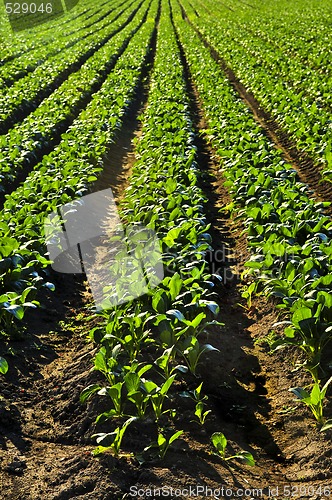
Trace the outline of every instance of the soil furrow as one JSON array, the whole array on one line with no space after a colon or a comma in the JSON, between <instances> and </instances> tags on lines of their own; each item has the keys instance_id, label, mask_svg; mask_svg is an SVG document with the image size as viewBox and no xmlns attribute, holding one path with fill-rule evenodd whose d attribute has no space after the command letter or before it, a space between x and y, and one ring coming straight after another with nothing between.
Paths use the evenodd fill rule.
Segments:
<instances>
[{"instance_id":1,"label":"soil furrow","mask_svg":"<svg viewBox=\"0 0 332 500\"><path fill-rule=\"evenodd\" d=\"M207 256L211 272L220 276L223 284L217 288L218 297L217 301L220 308L220 320L225 324L220 330L209 335L209 341L213 338L212 344L217 346L223 354L219 366L201 370L206 388L217 413L229 428L230 435L239 433L247 446L251 444L261 449L259 453L265 455L265 459L281 463L285 461L283 454L276 443L270 429L259 421L264 417L269 418L270 406L266 397L265 375L248 329L256 318L253 310L240 306L244 303L240 291L241 284L240 276L250 255L242 225L231 221L229 217L220 210L232 201L229 194L223 186L225 180L219 172L220 168L216 155L203 137L202 131L208 128L200 98L188 66L183 48L177 35L177 40L184 70L184 76L190 101L191 116L195 135L195 143L197 150L197 160L201 170L200 185L207 198L206 211L207 221L211 226L210 230L213 251ZM231 427L231 422L236 425L245 425L247 429L240 433ZM238 400L244 406L245 413L237 408ZM224 383L216 387L216 380ZM232 349L228 351L226 346L232 344ZM229 366L225 371L225 360ZM271 315L275 319L276 315Z\"/></svg>"},{"instance_id":2,"label":"soil furrow","mask_svg":"<svg viewBox=\"0 0 332 500\"><path fill-rule=\"evenodd\" d=\"M255 119L259 124L277 149L281 150L286 161L292 165L297 170L300 180L309 186L314 192L317 199L324 201L332 201L332 184L322 180L322 167L316 164L312 158L304 151L299 150L290 136L285 132L272 115L262 108L260 104L251 92L247 90L237 77L234 72L226 63L215 49L205 38L202 34L190 21L181 3L180 3L183 18L190 24L206 47L208 48L213 58L220 66L234 89L251 111ZM331 214L331 208L326 211Z\"/></svg>"},{"instance_id":3,"label":"soil furrow","mask_svg":"<svg viewBox=\"0 0 332 500\"><path fill-rule=\"evenodd\" d=\"M104 158L104 168L94 185L92 189L94 192L111 187L113 191L116 201L119 201L124 190L131 168L135 161L134 146L133 140L141 134L141 123L138 118L143 112L147 104L150 85L150 80L156 49L157 31L160 15L160 3L156 23L156 27L153 32L150 44L147 50L146 58L134 98L129 105L123 118L122 126L117 133L113 143L109 145L108 151Z\"/></svg>"},{"instance_id":4,"label":"soil furrow","mask_svg":"<svg viewBox=\"0 0 332 500\"><path fill-rule=\"evenodd\" d=\"M273 354L269 352L269 335L276 336L282 334L282 327L275 324L281 319L273 300L268 301L263 297L254 298L250 307L241 296L241 276L244 264L250 255L246 237L240 222L233 222L221 208L230 203L231 198L224 184L225 180L221 172L216 153L205 140L201 131L209 128L204 116L204 111L180 43L195 132L199 164L202 170L201 186L208 199L206 210L208 221L211 225L213 255L210 256L211 272L220 274L224 282L217 290L220 309L220 320L225 325L209 334L208 341L222 352L218 363L207 363L201 372L207 392L221 421L224 434L248 450L251 446L257 459L257 465L265 470L260 478L261 484L265 483L282 485L286 480L301 484L301 471L307 482L311 480L314 488L320 488L322 476L316 472L327 463L324 457L330 442L311 424L309 436L299 430L308 416L302 407L292 401L289 392L289 386L305 385L304 376L291 370L297 356L291 349ZM301 470L306 463L306 474ZM317 450L325 449L323 456Z\"/></svg>"},{"instance_id":5,"label":"soil furrow","mask_svg":"<svg viewBox=\"0 0 332 500\"><path fill-rule=\"evenodd\" d=\"M44 307L36 313L32 312L28 321L28 331L22 341L25 345L19 349L24 355L10 361L15 375L2 391L7 400L6 407L1 409L0 428L2 432L0 443L7 448L6 456L0 457L3 461L2 467L6 473L0 482L0 488L9 492L8 498L56 498L48 489L47 470L56 475L55 481L68 482L65 463L74 456L84 456L84 445L91 444L95 417L101 410L99 401L97 410L94 404L86 412L78 399L84 387L98 381L99 373L91 371L92 359L96 349L92 344L84 341L89 329L99 323L97 319L88 320L89 306L92 300L85 277L62 275L51 271L50 279L56 284L56 292L40 299ZM112 187L118 200L125 187L134 159L134 148L133 139L140 134L141 122L137 119L147 104L151 75L156 49L156 38L160 12L160 3L155 28L147 51L140 82L128 110L118 137L110 147L104 163L105 170L99 181L93 186L93 191ZM29 485L36 481L36 457L41 457L45 468L39 477L44 489L40 497L35 492L32 496ZM93 467L98 468L90 449L86 453ZM30 351L30 357L25 354Z\"/></svg>"}]
</instances>

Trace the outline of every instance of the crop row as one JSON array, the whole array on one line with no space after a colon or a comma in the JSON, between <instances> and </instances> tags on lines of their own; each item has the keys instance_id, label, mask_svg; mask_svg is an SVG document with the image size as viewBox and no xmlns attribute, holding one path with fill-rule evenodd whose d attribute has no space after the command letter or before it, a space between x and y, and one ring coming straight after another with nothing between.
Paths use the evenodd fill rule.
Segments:
<instances>
[{"instance_id":1,"label":"crop row","mask_svg":"<svg viewBox=\"0 0 332 500\"><path fill-rule=\"evenodd\" d=\"M38 288L46 282L41 276L48 261L45 257L45 238L43 234L43 225L46 216L58 207L86 193L89 185L96 180L96 174L103 169L103 158L107 149L121 125L121 121L134 95L149 49L158 3L152 2L146 22L134 36L99 91L94 94L92 100L68 129L61 142L50 155L45 156L19 188L8 196L1 213L0 280L1 291L0 302L0 320L8 336L12 333L14 317L21 320L27 307L33 307L37 305L34 301Z\"/></svg>"},{"instance_id":2,"label":"crop row","mask_svg":"<svg viewBox=\"0 0 332 500\"><path fill-rule=\"evenodd\" d=\"M280 49L292 59L297 59L312 68L324 74L330 74L329 62L331 58L331 32L330 27L332 11L328 9L329 1L322 1L313 8L304 1L293 3L283 1L276 4L272 2L264 3L254 2L253 7L238 3L235 10L231 11L220 6L211 0L209 0L204 4L210 7L210 13L214 11L220 19L224 20L225 24L237 22L239 30L250 30L256 36L263 39L272 45Z\"/></svg>"},{"instance_id":3,"label":"crop row","mask_svg":"<svg viewBox=\"0 0 332 500\"><path fill-rule=\"evenodd\" d=\"M253 274L253 281L244 294L249 299L260 288L270 296L280 298L278 307L291 316L283 337L275 341L275 347L290 345L296 346L305 353L304 368L312 374L314 391L323 394L320 380L327 378L328 368L321 364L324 349L332 337L332 304L331 283L332 253L330 243L332 232L332 223L323 210L330 203L318 203L308 196L306 186L299 181L295 170L283 160L280 152L273 147L244 104L235 93L224 74L192 28L182 20L179 5L173 0L174 11L181 41L208 120L208 129L206 134L222 161L226 184L231 190L233 197L231 208L243 218L253 256L246 265ZM321 408L316 417L320 424L324 421Z\"/></svg>"},{"instance_id":4,"label":"crop row","mask_svg":"<svg viewBox=\"0 0 332 500\"><path fill-rule=\"evenodd\" d=\"M74 49L70 48L63 51L57 56L51 57L37 68L34 72L19 80L16 84L9 88L5 94L0 98L0 106L1 110L0 117L0 131L3 133L9 129L13 122L20 119L23 114L27 114L37 107L41 101L53 92L71 72L76 70L97 50L104 45L118 32L125 27L135 14L135 10L126 13L133 3L132 1L124 9L121 7L115 10L102 30L77 43Z\"/></svg>"},{"instance_id":5,"label":"crop row","mask_svg":"<svg viewBox=\"0 0 332 500\"><path fill-rule=\"evenodd\" d=\"M42 44L39 48L24 54L5 64L0 67L0 88L8 87L15 81L25 76L33 71L36 67L41 65L44 61L53 56L68 48L74 49L75 44L79 41L86 38L90 35L101 29L105 26L99 21L100 13L98 9L88 24L86 18L78 19L74 26L70 25L67 32L62 32L60 40L51 40L47 43ZM109 7L102 10L108 15L113 11L115 7L110 10Z\"/></svg>"},{"instance_id":6,"label":"crop row","mask_svg":"<svg viewBox=\"0 0 332 500\"><path fill-rule=\"evenodd\" d=\"M218 307L214 300L212 276L207 271L206 253L210 248L210 237L204 212L205 196L198 185L200 174L196 159L196 150L181 57L171 21L168 2L163 0L158 32L157 48L147 107L142 117L142 134L137 149L138 160L135 164L121 207L121 214L126 223L136 228L143 227L155 230L160 239L166 276L161 283L140 298L101 313L106 323L92 330L91 336L101 347L95 359L95 369L100 371L106 379L106 385L89 385L82 393L82 402L95 393L108 401L108 410L97 417L98 424L115 418L118 426L115 431L113 422L109 423L110 432L98 433L95 455L110 449L117 455L128 425L136 425L140 432L144 432L144 422L151 422L150 428L156 439L136 455L141 463L157 456L163 458L170 444L184 432L178 429L178 407L184 405L177 381L188 372L196 376L198 364L206 352L215 350L210 344L202 344L198 338L214 320ZM205 397L202 392L202 383L185 395L192 398L193 420L203 426L209 410L205 411ZM253 464L252 455L242 453L237 456ZM212 439L216 447L222 438L217 432Z\"/></svg>"},{"instance_id":7,"label":"crop row","mask_svg":"<svg viewBox=\"0 0 332 500\"><path fill-rule=\"evenodd\" d=\"M325 166L324 176L331 177L332 153L331 128L329 107L330 103L330 77L314 71L280 51L270 47L262 41L256 42L252 35L243 33L239 34L238 26L235 22L226 24L223 20L204 17L203 21L195 16L191 16L192 21L201 32L207 40L234 71L240 80L255 96L261 105L278 121L285 131L289 133L299 149L307 152L319 163ZM199 6L194 2L195 7L199 10ZM187 5L186 1L182 4Z\"/></svg>"},{"instance_id":8,"label":"crop row","mask_svg":"<svg viewBox=\"0 0 332 500\"><path fill-rule=\"evenodd\" d=\"M135 14L134 19L91 56L85 64L76 72L71 74L68 79L53 92L38 108L19 124L10 130L6 136L0 137L0 189L18 177L24 167L31 167L40 160L45 152L50 149L79 113L84 104L90 100L93 93L98 90L118 59L125 49L134 33L138 30L144 21L147 11L146 7L142 7L141 1L137 1L132 4L133 11L131 17ZM118 23L123 23L123 18L119 18Z\"/></svg>"},{"instance_id":9,"label":"crop row","mask_svg":"<svg viewBox=\"0 0 332 500\"><path fill-rule=\"evenodd\" d=\"M75 24L78 19L78 26L82 17L86 15L85 19L89 19L91 9L95 13L96 7L92 1L85 0L81 0L74 10L70 11L67 15L59 19L46 22L37 27L13 34L7 33L6 38L4 35L4 46L1 53L0 66L14 60L24 54L32 52L46 44L46 45L57 39L58 35L60 31L66 33L67 25L71 28L73 24L75 28ZM99 7L103 6L108 2L104 2ZM12 43L14 39L16 43Z\"/></svg>"}]
</instances>

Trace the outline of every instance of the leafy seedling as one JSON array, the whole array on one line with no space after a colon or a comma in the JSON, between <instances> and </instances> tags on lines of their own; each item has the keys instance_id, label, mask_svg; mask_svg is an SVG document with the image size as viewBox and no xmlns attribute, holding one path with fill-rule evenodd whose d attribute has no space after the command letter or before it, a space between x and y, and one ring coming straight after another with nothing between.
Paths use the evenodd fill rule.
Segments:
<instances>
[{"instance_id":1,"label":"leafy seedling","mask_svg":"<svg viewBox=\"0 0 332 500\"><path fill-rule=\"evenodd\" d=\"M305 404L309 407L312 412L318 423L322 425L324 424L323 409L323 404L329 384L332 382L332 377L330 377L321 390L319 382L315 382L310 393L304 389L300 387L294 388L289 389L293 394Z\"/></svg>"},{"instance_id":2,"label":"leafy seedling","mask_svg":"<svg viewBox=\"0 0 332 500\"><path fill-rule=\"evenodd\" d=\"M99 433L92 436L96 438L97 443L99 446L93 451L93 455L96 456L110 450L112 451L117 458L119 455L121 444L125 433L128 427L132 422L136 420L136 417L131 417L126 420L122 427L117 427L115 431L110 433Z\"/></svg>"},{"instance_id":3,"label":"leafy seedling","mask_svg":"<svg viewBox=\"0 0 332 500\"><path fill-rule=\"evenodd\" d=\"M140 464L144 463L149 459L157 458L164 459L167 452L172 443L176 440L183 434L183 430L181 430L176 432L168 438L165 437L163 433L160 432L158 435L157 441L152 443L148 446L144 448L143 453L136 455L136 457Z\"/></svg>"},{"instance_id":4,"label":"leafy seedling","mask_svg":"<svg viewBox=\"0 0 332 500\"><path fill-rule=\"evenodd\" d=\"M211 436L211 440L213 445L216 450L214 454L220 457L224 460L227 461L235 459L239 459L243 461L248 465L253 466L255 465L255 461L251 453L246 451L242 451L236 454L226 458L226 453L225 455L227 444L227 440L224 434L220 432L216 432Z\"/></svg>"}]
</instances>

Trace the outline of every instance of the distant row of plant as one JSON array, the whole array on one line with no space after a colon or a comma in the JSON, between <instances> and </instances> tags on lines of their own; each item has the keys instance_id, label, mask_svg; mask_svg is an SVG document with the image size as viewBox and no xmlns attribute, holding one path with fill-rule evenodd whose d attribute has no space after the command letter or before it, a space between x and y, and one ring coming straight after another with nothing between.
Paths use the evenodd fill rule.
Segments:
<instances>
[{"instance_id":1,"label":"distant row of plant","mask_svg":"<svg viewBox=\"0 0 332 500\"><path fill-rule=\"evenodd\" d=\"M33 29L29 29L13 33L0 33L3 37L3 45L0 58L0 67L7 63L19 58L25 54L38 50L43 46L50 45L59 38L59 32L65 36L70 34L71 31L81 30L82 26L87 26L86 21L98 10L104 7L109 1L105 1L96 8L95 2L88 0L84 0L79 2L75 9L70 11L67 15L55 20L53 19L38 26ZM12 43L14 39L16 43Z\"/></svg>"},{"instance_id":2,"label":"distant row of plant","mask_svg":"<svg viewBox=\"0 0 332 500\"><path fill-rule=\"evenodd\" d=\"M5 58L2 59L3 63L0 66L0 88L4 89L33 71L42 64L49 58L58 54L62 51L68 48L75 50L75 44L81 40L85 39L103 27L102 19L101 18L110 11L109 6L102 9L96 9L94 14L89 13L76 19L72 20L70 24L63 28L61 38L55 39L50 34L44 43L36 44L28 50L29 43L26 39L26 46L24 51L16 57L5 62ZM117 7L116 3L111 10L112 11ZM34 33L34 40L36 40L37 33ZM17 45L12 43L11 48Z\"/></svg>"},{"instance_id":3,"label":"distant row of plant","mask_svg":"<svg viewBox=\"0 0 332 500\"><path fill-rule=\"evenodd\" d=\"M332 232L332 223L323 210L329 203L318 203L308 196L307 187L299 181L295 170L282 159L281 153L273 147L245 105L235 93L218 64L214 60L195 32L182 18L180 9L174 0L173 2L181 41L208 120L209 129L205 132L223 163L223 171L234 199L228 209L243 219L253 255L246 265L253 281L244 293L250 304L251 296L262 289L267 295L279 298L279 308L291 316L291 321L287 321L283 337L276 341L274 348L280 348L290 344L304 353L303 367L312 375L313 383L310 390L296 388L293 392L311 408L319 424L324 424L323 403L328 384L332 381L327 375L332 368L321 364L326 345L332 340L332 253L330 243Z\"/></svg>"},{"instance_id":4,"label":"distant row of plant","mask_svg":"<svg viewBox=\"0 0 332 500\"><path fill-rule=\"evenodd\" d=\"M144 3L136 1L132 2L133 10L129 9L129 4L127 8L119 7L114 11L107 21L102 19L100 28L88 37L77 42L74 47L68 47L58 54L48 58L33 71L17 81L2 94L0 100L0 132L4 135L12 126L37 108L40 103L54 92L68 77L72 73L78 70L96 51L104 46L113 36L127 25L134 15L139 4Z\"/></svg>"},{"instance_id":5,"label":"distant row of plant","mask_svg":"<svg viewBox=\"0 0 332 500\"><path fill-rule=\"evenodd\" d=\"M324 167L324 177L332 183L332 145L331 122L331 74L324 69L329 67L329 60L331 55L327 49L331 41L325 19L316 18L317 27L312 28L313 21L308 19L308 29L311 29L311 40L303 39L303 43L299 46L302 37L297 32L297 51L300 55L303 46L303 58L290 57L288 53L263 39L255 37L252 32L242 28L235 14L225 13L223 9L209 17L203 9L200 2L195 1L191 3L202 16L198 17L193 13L189 15L190 19L233 70L242 83L252 92L264 109L270 112L285 131L289 133L300 151L305 151L311 155L317 164ZM304 60L308 50L308 46L318 46L323 59L317 60L317 65L322 71L309 66ZM261 32L267 32L272 38L272 31L262 25L261 20L251 13L252 23L246 18L245 26L259 23ZM190 11L189 1L184 0L183 5ZM299 7L298 15L302 15L302 11ZM294 18L296 25L299 18Z\"/></svg>"},{"instance_id":6,"label":"distant row of plant","mask_svg":"<svg viewBox=\"0 0 332 500\"><path fill-rule=\"evenodd\" d=\"M89 101L94 93L99 90L107 76L113 68L134 34L144 22L147 11L147 5L143 6L139 0L132 4L133 11L121 15L111 25L107 21L107 26L103 31L108 33L107 42L102 44L101 48L91 53L87 60L78 71L71 73L60 86L20 123L10 129L8 133L0 137L0 191L6 192L11 190L11 182L18 178L23 169L31 169L61 139L61 133L65 132ZM35 71L30 77L34 82L37 91L43 85ZM71 47L75 57L80 54L79 46ZM83 40L81 50L85 53L88 41ZM41 73L45 79L44 69L41 65ZM61 53L61 59L65 60L65 54ZM94 39L92 46L96 45ZM25 86L27 93L29 88Z\"/></svg>"}]
</instances>

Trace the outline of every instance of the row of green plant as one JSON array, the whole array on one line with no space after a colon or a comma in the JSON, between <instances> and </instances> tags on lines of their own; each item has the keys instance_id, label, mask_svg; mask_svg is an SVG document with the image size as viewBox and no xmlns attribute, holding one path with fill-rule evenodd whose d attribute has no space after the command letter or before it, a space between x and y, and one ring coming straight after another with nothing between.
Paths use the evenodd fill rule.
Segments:
<instances>
[{"instance_id":1,"label":"row of green plant","mask_svg":"<svg viewBox=\"0 0 332 500\"><path fill-rule=\"evenodd\" d=\"M266 43L261 39L256 39L251 33L240 29L236 20L227 22L219 16L207 17L197 17L192 15L191 20L211 45L233 70L242 83L252 92L263 108L270 112L280 125L293 139L298 148L309 153L318 164L324 167L324 178L332 182L332 146L330 116L331 100L330 96L331 76L317 71L291 57L286 53ZM198 11L203 13L202 8L198 2L192 2ZM322 52L327 45L325 38L321 48ZM188 2L184 0L183 4L187 6Z\"/></svg>"},{"instance_id":2,"label":"row of green plant","mask_svg":"<svg viewBox=\"0 0 332 500\"><path fill-rule=\"evenodd\" d=\"M67 33L67 27L70 31L71 24L75 28L77 20L84 16L88 19L90 12L96 10L95 3L91 0L81 0L74 9L69 12L64 16L56 20L52 19L36 27L25 30L21 32L11 33L11 31L4 33L5 26L0 25L0 34L3 39L3 44L0 61L1 66L21 56L26 53L32 52L37 49L37 50L44 45L47 45L58 39L60 33ZM109 2L105 1L99 7L103 6ZM5 9L2 10L4 14Z\"/></svg>"},{"instance_id":3,"label":"row of green plant","mask_svg":"<svg viewBox=\"0 0 332 500\"><path fill-rule=\"evenodd\" d=\"M255 37L261 38L272 45L280 49L290 57L303 62L312 68L326 75L331 73L329 62L331 57L328 49L331 45L332 40L330 27L332 15L328 0L317 3L314 8L304 0L298 0L294 1L282 0L277 4L273 2L264 2L254 1L251 5L238 3L233 5L233 10L223 8L221 4L208 0L203 4L210 9L210 13L216 11L219 18L225 20L225 23L237 21L239 30L251 31Z\"/></svg>"},{"instance_id":4,"label":"row of green plant","mask_svg":"<svg viewBox=\"0 0 332 500\"><path fill-rule=\"evenodd\" d=\"M7 135L0 137L0 191L10 190L10 183L19 176L23 168L32 168L44 155L45 149L49 151L55 143L59 141L60 134L66 130L80 112L82 108L92 96L101 86L106 77L115 65L117 60L123 52L134 34L144 22L146 16L148 4L142 4L139 0L132 4L133 12L137 13L133 20L124 27L120 32L116 34L87 60L77 72L73 73L33 112L28 115L24 120L9 131ZM124 18L127 23L127 14L123 14L113 25L113 30L122 25Z\"/></svg>"},{"instance_id":5,"label":"row of green plant","mask_svg":"<svg viewBox=\"0 0 332 500\"><path fill-rule=\"evenodd\" d=\"M312 375L314 394L320 391L323 400L327 387L320 382L327 379L329 368L322 364L322 355L332 336L332 311L331 276L332 254L330 240L332 233L332 223L323 210L329 203L318 203L308 196L307 186L299 181L296 171L282 159L281 152L273 147L245 105L235 93L221 69L189 24L182 20L180 8L175 0L173 4L181 41L208 120L208 128L204 133L222 160L226 184L234 198L228 209L243 219L253 256L246 264L253 282L245 292L248 302L255 292L262 290L268 295L279 298L278 308L291 316L283 335L275 344L273 348L280 348L290 344L304 353L303 367ZM320 424L324 423L321 401L315 416Z\"/></svg>"},{"instance_id":6,"label":"row of green plant","mask_svg":"<svg viewBox=\"0 0 332 500\"><path fill-rule=\"evenodd\" d=\"M202 427L210 412L206 407L206 397L202 392L202 382L196 387L197 366L208 352L217 350L212 346L201 341L209 325L217 323L214 318L219 310L215 300L213 276L207 271L206 254L211 248L211 240L204 212L205 196L198 185L200 174L196 159L196 147L193 141L193 127L190 116L189 103L180 55L171 20L168 2L163 0L158 32L157 47L147 107L142 117L142 134L136 149L137 159L120 208L122 219L135 228L141 225L156 232L161 242L163 261L166 276L160 284L138 299L101 312L104 322L92 330L90 336L100 347L93 367L104 375L106 384L97 384L87 387L82 394L82 402L95 393L108 399L109 409L97 417L97 423L109 422L109 431L96 434L98 446L95 455L111 449L117 456L127 427L135 422L138 428L146 422L150 422L150 433L157 437L143 449L135 454L140 464L157 456L163 459L170 445L184 433L183 429L178 429L183 397L190 397L193 401L193 421ZM218 455L225 460L238 458L253 466L254 460L249 452L241 452L229 458L225 454L227 441L223 433L214 433L211 439ZM189 372L195 389L180 393L178 381Z\"/></svg>"},{"instance_id":7,"label":"row of green plant","mask_svg":"<svg viewBox=\"0 0 332 500\"><path fill-rule=\"evenodd\" d=\"M34 72L19 80L4 93L0 99L0 132L5 133L10 127L13 124L21 119L22 114L27 114L37 107L39 103L61 85L63 81L67 78L69 74L78 69L99 49L105 45L116 33L125 27L132 18L134 14L131 8L138 2L130 2L125 8L120 7L113 12L106 22L102 21L105 27L93 34L77 43L74 48L70 47L64 50L59 54L48 58L45 62L38 66Z\"/></svg>"},{"instance_id":8,"label":"row of green plant","mask_svg":"<svg viewBox=\"0 0 332 500\"><path fill-rule=\"evenodd\" d=\"M102 24L98 22L102 13L110 13L115 7L110 10L109 5L100 11L98 8L91 18L91 14L84 16L72 21L66 31L62 31L61 38L56 41L50 38L49 43L44 43L36 49L24 53L20 56L0 66L0 88L4 88L9 86L14 82L30 73L50 57L58 54L62 51L70 47L74 51L75 44L79 41L86 38L102 27Z\"/></svg>"},{"instance_id":9,"label":"row of green plant","mask_svg":"<svg viewBox=\"0 0 332 500\"><path fill-rule=\"evenodd\" d=\"M134 36L99 91L94 94L92 99L62 137L61 143L35 167L23 184L8 196L1 212L0 235L0 323L6 336L18 334L14 321L22 319L27 308L37 307L36 296L38 289L42 286L52 287L47 281L46 267L50 263L44 256L46 251L43 230L46 216L57 208L87 193L88 186L97 179L97 175L103 168L103 160L108 146L113 140L120 127L125 113L134 96L150 47L157 7L157 1L153 1L151 5L146 22Z\"/></svg>"}]
</instances>

